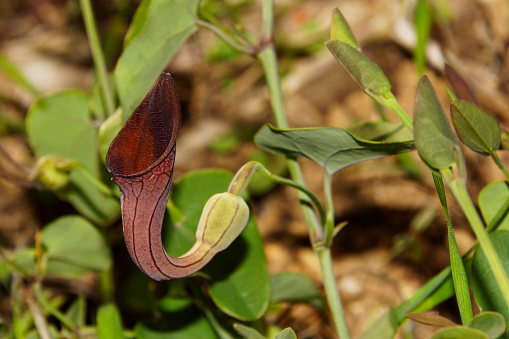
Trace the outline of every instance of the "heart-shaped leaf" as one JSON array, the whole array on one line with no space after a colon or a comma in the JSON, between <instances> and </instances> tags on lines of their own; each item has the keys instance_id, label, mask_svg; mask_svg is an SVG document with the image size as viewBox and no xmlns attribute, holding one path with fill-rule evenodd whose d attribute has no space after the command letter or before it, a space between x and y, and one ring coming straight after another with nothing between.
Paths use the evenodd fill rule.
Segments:
<instances>
[{"instance_id":1,"label":"heart-shaped leaf","mask_svg":"<svg viewBox=\"0 0 509 339\"><path fill-rule=\"evenodd\" d=\"M117 89L123 110L124 120L128 118L141 101L156 79L172 57L180 45L184 43L191 34L196 30L195 21L199 0L144 0L136 13L126 38L125 48L117 63L115 74Z\"/></svg>"},{"instance_id":2,"label":"heart-shaped leaf","mask_svg":"<svg viewBox=\"0 0 509 339\"><path fill-rule=\"evenodd\" d=\"M402 124L398 124L382 122L371 122L349 130L338 128L314 128L292 129L278 129L268 125L262 127L255 137L255 142L261 147L271 152L293 157L304 157L314 161L324 168L328 174L332 174L348 166L364 161L384 156L411 151L414 147L410 134Z\"/></svg>"}]
</instances>

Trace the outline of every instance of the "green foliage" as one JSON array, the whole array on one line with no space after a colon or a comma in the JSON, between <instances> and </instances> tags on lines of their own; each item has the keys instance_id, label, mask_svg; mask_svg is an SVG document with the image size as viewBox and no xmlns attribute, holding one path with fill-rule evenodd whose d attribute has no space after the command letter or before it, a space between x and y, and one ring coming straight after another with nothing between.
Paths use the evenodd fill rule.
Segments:
<instances>
[{"instance_id":1,"label":"green foliage","mask_svg":"<svg viewBox=\"0 0 509 339\"><path fill-rule=\"evenodd\" d=\"M121 316L119 311L117 307L113 304L107 304L109 305L104 305L99 308L97 314L97 330L99 339L125 339L125 337L122 332L123 332L123 326Z\"/></svg>"},{"instance_id":2,"label":"green foliage","mask_svg":"<svg viewBox=\"0 0 509 339\"><path fill-rule=\"evenodd\" d=\"M364 90L367 94L376 98L389 94L391 89L391 84L381 69L361 52L356 48L351 46L350 43L340 41L332 40L326 43L327 47L340 63L348 72L352 78L356 81L360 88Z\"/></svg>"},{"instance_id":3,"label":"green foliage","mask_svg":"<svg viewBox=\"0 0 509 339\"><path fill-rule=\"evenodd\" d=\"M166 297L158 303L158 311L161 312L161 318L159 322L151 321L146 321L140 322L135 326L134 330L136 338L141 339L160 339L169 338L176 339L205 338L216 339L218 337L211 326L191 299Z\"/></svg>"},{"instance_id":4,"label":"green foliage","mask_svg":"<svg viewBox=\"0 0 509 339\"><path fill-rule=\"evenodd\" d=\"M41 233L41 242L44 247L44 251L41 258L43 265L39 274L45 275L46 274L64 278L74 278L91 271L103 271L108 269L111 264L111 256L109 247L101 235L95 227L84 219L78 216L65 216L55 220L44 227ZM16 254L13 259L13 263L27 273L31 275L35 274L36 270L36 253L35 249L28 249Z\"/></svg>"},{"instance_id":5,"label":"green foliage","mask_svg":"<svg viewBox=\"0 0 509 339\"><path fill-rule=\"evenodd\" d=\"M59 196L68 201L81 213L94 222L100 224L108 224L119 216L120 206L116 198L103 193L92 178L102 178L104 171L103 167L100 167L97 144L97 131L88 110L88 98L83 92L76 90L69 90L38 98L28 112L26 121L28 138L35 155L40 158L46 155L51 155L66 159L72 159L83 165L70 170L68 184L56 192Z\"/></svg>"},{"instance_id":6,"label":"green foliage","mask_svg":"<svg viewBox=\"0 0 509 339\"><path fill-rule=\"evenodd\" d=\"M322 308L325 306L323 298L310 279L302 274L290 272L283 272L277 274L271 275L270 279L271 283L271 302L275 303L283 301L307 303L316 307Z\"/></svg>"},{"instance_id":7,"label":"green foliage","mask_svg":"<svg viewBox=\"0 0 509 339\"><path fill-rule=\"evenodd\" d=\"M509 317L509 311L501 293L500 289L488 264L486 256L481 250L477 250L474 255L472 266L472 286L475 298L482 312L489 311L494 311L503 315L507 324ZM509 241L509 231L494 231L490 236L496 251L504 267L506 274L509 272L509 254L507 250L507 244ZM505 338L509 335L506 331Z\"/></svg>"},{"instance_id":8,"label":"green foliage","mask_svg":"<svg viewBox=\"0 0 509 339\"><path fill-rule=\"evenodd\" d=\"M138 10L130 27L126 38L124 51L118 61L115 70L115 77L118 93L123 111L124 122L128 118L141 101L161 72L179 47L196 30L195 21L199 0L144 0Z\"/></svg>"},{"instance_id":9,"label":"green foliage","mask_svg":"<svg viewBox=\"0 0 509 339\"><path fill-rule=\"evenodd\" d=\"M304 157L312 160L324 168L326 173L332 174L344 168L360 162L388 155L411 151L414 148L410 133L400 124L381 122L374 122L365 124L349 130L338 128L310 128L281 130L265 124L255 137L255 142L261 147L271 152L293 157Z\"/></svg>"},{"instance_id":10,"label":"green foliage","mask_svg":"<svg viewBox=\"0 0 509 339\"><path fill-rule=\"evenodd\" d=\"M253 320L262 316L267 309L270 298L270 281L265 261L262 241L252 215L247 226L240 237L227 249L217 255L202 271L207 277L210 295L218 307L227 314L240 320ZM233 176L229 173L222 170L211 169L188 173L175 183L171 197L173 204L181 213L181 220L174 220L172 225L170 218L165 218L163 241L169 254L173 256L179 256L186 252L194 244L196 230L203 207L209 198L216 193L225 192Z\"/></svg>"},{"instance_id":11,"label":"green foliage","mask_svg":"<svg viewBox=\"0 0 509 339\"><path fill-rule=\"evenodd\" d=\"M461 141L472 150L483 155L489 155L500 148L501 142L501 131L497 121L490 113L475 104L462 100L458 100L451 104L451 111L452 121Z\"/></svg>"},{"instance_id":12,"label":"green foliage","mask_svg":"<svg viewBox=\"0 0 509 339\"><path fill-rule=\"evenodd\" d=\"M451 129L430 82L427 77L422 77L419 83L417 90L414 112L414 135L416 147L425 163L433 169L437 170L449 168L457 164L457 160L461 152L459 144L454 134Z\"/></svg>"},{"instance_id":13,"label":"green foliage","mask_svg":"<svg viewBox=\"0 0 509 339\"><path fill-rule=\"evenodd\" d=\"M509 184L505 181L499 181L491 183L482 189L478 199L480 208L484 218L486 225L488 225L488 230L509 230L509 220L508 216L509 206Z\"/></svg>"}]
</instances>

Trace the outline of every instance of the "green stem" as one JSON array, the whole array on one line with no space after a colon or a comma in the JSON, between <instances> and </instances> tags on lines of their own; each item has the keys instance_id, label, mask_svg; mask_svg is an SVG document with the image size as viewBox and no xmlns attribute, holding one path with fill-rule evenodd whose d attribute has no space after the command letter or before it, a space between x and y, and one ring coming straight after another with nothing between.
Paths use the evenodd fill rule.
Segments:
<instances>
[{"instance_id":1,"label":"green stem","mask_svg":"<svg viewBox=\"0 0 509 339\"><path fill-rule=\"evenodd\" d=\"M337 332L340 339L346 339L350 338L349 332L337 284L333 269L330 247L323 247L316 250L316 252L320 265L324 287L328 303Z\"/></svg>"},{"instance_id":2,"label":"green stem","mask_svg":"<svg viewBox=\"0 0 509 339\"><path fill-rule=\"evenodd\" d=\"M196 304L201 310L203 312L209 323L212 326L219 338L224 339L234 339L235 337L226 329L223 326L216 317L214 313L210 304L203 294L198 283L192 278L187 279L188 285L193 293L193 297L195 298Z\"/></svg>"},{"instance_id":3,"label":"green stem","mask_svg":"<svg viewBox=\"0 0 509 339\"><path fill-rule=\"evenodd\" d=\"M254 174L255 174L258 169L262 175L275 183L292 187L304 193L314 204L321 218L322 224L325 224L326 220L326 215L318 199L309 189L300 185L293 181L274 174L268 170L260 163L256 161L252 161L245 164L236 174L232 180L227 192L241 196L247 188Z\"/></svg>"},{"instance_id":4,"label":"green stem","mask_svg":"<svg viewBox=\"0 0 509 339\"><path fill-rule=\"evenodd\" d=\"M245 53L251 55L255 54L255 49L251 46L247 46L237 41L218 27L206 21L196 18L195 23L199 26L207 29L214 33L218 37L225 43L232 48L242 53Z\"/></svg>"},{"instance_id":5,"label":"green stem","mask_svg":"<svg viewBox=\"0 0 509 339\"><path fill-rule=\"evenodd\" d=\"M382 100L376 97L378 101L379 102L385 107L389 109L404 123L406 127L413 131L413 121L400 105L394 95L390 92L388 96Z\"/></svg>"},{"instance_id":6,"label":"green stem","mask_svg":"<svg viewBox=\"0 0 509 339\"><path fill-rule=\"evenodd\" d=\"M263 4L262 5L262 14L261 35L261 39L262 45L267 42L273 41L274 23L274 0L262 0Z\"/></svg>"},{"instance_id":7,"label":"green stem","mask_svg":"<svg viewBox=\"0 0 509 339\"><path fill-rule=\"evenodd\" d=\"M114 114L115 108L113 93L108 78L108 74L95 22L92 8L90 0L80 0L80 5L87 34L94 62L102 99L105 111L109 117Z\"/></svg>"},{"instance_id":8,"label":"green stem","mask_svg":"<svg viewBox=\"0 0 509 339\"><path fill-rule=\"evenodd\" d=\"M259 52L258 57L262 64L266 77L267 85L269 92L270 101L277 127L283 129L288 127L281 89L277 64L277 60L273 45L268 45ZM311 200L302 192L298 192L298 197L301 202L301 206L304 214L304 217L308 226L312 243L323 243L324 239L323 230L313 210ZM306 187L301 169L296 159L292 158L287 158L287 167L294 182L303 187Z\"/></svg>"},{"instance_id":9,"label":"green stem","mask_svg":"<svg viewBox=\"0 0 509 339\"><path fill-rule=\"evenodd\" d=\"M324 231L316 217L309 198L302 192L298 191L298 196L301 202L301 206L309 231L312 244L319 260L324 282L325 293L337 332L341 339L349 338L349 334L332 266L332 260L329 247L324 246L326 238L325 239ZM264 42L267 43L259 52L257 56L261 62L265 73L270 100L277 127L283 129L288 127L279 77L276 54L272 43ZM306 187L301 169L296 159L292 158L287 158L287 165L292 178L299 186ZM269 0L264 0L263 5L271 8L264 8L262 22L268 27L268 22L272 20L272 10L273 2Z\"/></svg>"},{"instance_id":10,"label":"green stem","mask_svg":"<svg viewBox=\"0 0 509 339\"><path fill-rule=\"evenodd\" d=\"M330 247L332 244L335 223L334 212L333 200L332 193L332 175L326 172L324 179L324 186L323 184L326 213L326 217L325 228L326 232L325 239L325 243L327 247Z\"/></svg>"},{"instance_id":11,"label":"green stem","mask_svg":"<svg viewBox=\"0 0 509 339\"><path fill-rule=\"evenodd\" d=\"M76 332L79 326L52 305L51 304L44 294L40 282L35 282L32 286L33 289L38 302L42 306L52 315L57 319L64 325L69 329L74 332Z\"/></svg>"},{"instance_id":12,"label":"green stem","mask_svg":"<svg viewBox=\"0 0 509 339\"><path fill-rule=\"evenodd\" d=\"M499 168L503 173L505 176L507 181L509 181L509 173L506 167L501 160L498 155L494 150L493 152L492 150L491 155L494 161Z\"/></svg>"},{"instance_id":13,"label":"green stem","mask_svg":"<svg viewBox=\"0 0 509 339\"><path fill-rule=\"evenodd\" d=\"M452 171L449 169L447 170L441 170L441 173L459 204L468 220L484 254L485 254L487 261L500 289L502 295L506 304L509 305L509 281L498 255L480 217L477 212L467 191L465 181L463 178L454 178Z\"/></svg>"}]
</instances>

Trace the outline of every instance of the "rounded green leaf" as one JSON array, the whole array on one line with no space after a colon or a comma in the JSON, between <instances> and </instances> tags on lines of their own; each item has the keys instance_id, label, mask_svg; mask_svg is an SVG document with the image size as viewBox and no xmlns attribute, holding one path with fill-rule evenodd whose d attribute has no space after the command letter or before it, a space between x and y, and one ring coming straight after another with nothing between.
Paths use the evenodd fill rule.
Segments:
<instances>
[{"instance_id":1,"label":"rounded green leaf","mask_svg":"<svg viewBox=\"0 0 509 339\"><path fill-rule=\"evenodd\" d=\"M97 175L99 171L96 147L96 131L90 119L88 108L88 98L84 92L77 90L69 90L38 98L28 111L26 121L27 135L31 147L38 158L51 154L64 158L69 158L77 160L93 174Z\"/></svg>"},{"instance_id":2,"label":"rounded green leaf","mask_svg":"<svg viewBox=\"0 0 509 339\"><path fill-rule=\"evenodd\" d=\"M276 274L270 276L271 284L271 302L275 303L283 301L298 302L307 303L320 308L324 307L324 301L322 296L311 280L306 276L299 273L287 272L284 272Z\"/></svg>"},{"instance_id":3,"label":"rounded green leaf","mask_svg":"<svg viewBox=\"0 0 509 339\"><path fill-rule=\"evenodd\" d=\"M213 300L222 311L238 319L247 321L257 319L265 313L270 299L270 281L266 264L262 241L253 216L251 216L246 227L239 237L225 250L217 254L207 266L202 270L209 278L208 282L210 294ZM163 242L170 256L180 256L189 250L195 242L196 231L203 208L210 197L217 193L226 192L233 175L223 170L209 169L189 173L182 177L175 183L171 195L174 208L179 210L180 218L172 222L169 218L165 218L163 229Z\"/></svg>"},{"instance_id":4,"label":"rounded green leaf","mask_svg":"<svg viewBox=\"0 0 509 339\"><path fill-rule=\"evenodd\" d=\"M235 330L240 334L242 338L247 339L267 339L257 331L254 329L236 322L234 325Z\"/></svg>"},{"instance_id":5,"label":"rounded green leaf","mask_svg":"<svg viewBox=\"0 0 509 339\"><path fill-rule=\"evenodd\" d=\"M497 338L505 332L506 328L506 323L503 316L501 314L494 312L483 312L470 321L467 326L481 331L488 335L489 338Z\"/></svg>"},{"instance_id":6,"label":"rounded green leaf","mask_svg":"<svg viewBox=\"0 0 509 339\"><path fill-rule=\"evenodd\" d=\"M419 83L417 89L414 111L414 137L415 145L422 159L432 168L438 170L448 168L455 164L461 152L457 139L451 129L442 109L431 84L428 78L424 76Z\"/></svg>"},{"instance_id":7,"label":"rounded green leaf","mask_svg":"<svg viewBox=\"0 0 509 339\"><path fill-rule=\"evenodd\" d=\"M64 159L73 159L81 163L86 169L90 175L100 178L102 174L97 149L97 133L88 111L88 99L83 92L76 90L69 90L38 98L29 110L26 121L28 138L31 146L38 158L48 155L55 155ZM68 184L60 190L56 192L59 197L70 202L83 215L99 224L107 224L118 217L120 209L118 199L103 193L97 187L83 169L76 168L71 170Z\"/></svg>"},{"instance_id":8,"label":"rounded green leaf","mask_svg":"<svg viewBox=\"0 0 509 339\"><path fill-rule=\"evenodd\" d=\"M458 100L451 104L451 114L453 124L461 141L472 150L483 155L488 155L493 152L500 149L501 141L501 130L497 121L489 112L474 104L463 100Z\"/></svg>"},{"instance_id":9,"label":"rounded green leaf","mask_svg":"<svg viewBox=\"0 0 509 339\"><path fill-rule=\"evenodd\" d=\"M390 92L391 88L391 84L379 66L374 63L360 51L346 42L332 40L326 43L327 47L333 55L341 64L362 89L368 94L375 96L382 96Z\"/></svg>"},{"instance_id":10,"label":"rounded green leaf","mask_svg":"<svg viewBox=\"0 0 509 339\"><path fill-rule=\"evenodd\" d=\"M181 44L196 30L195 19L197 12L199 0L144 0L140 6L135 16L126 39L126 46L117 63L115 74L117 89L123 110L124 120L128 118L141 101L154 82Z\"/></svg>"},{"instance_id":11,"label":"rounded green leaf","mask_svg":"<svg viewBox=\"0 0 509 339\"><path fill-rule=\"evenodd\" d=\"M464 327L451 327L440 330L433 335L430 339L466 339L464 338L473 339L489 339L489 337L484 333L478 330Z\"/></svg>"},{"instance_id":12,"label":"rounded green leaf","mask_svg":"<svg viewBox=\"0 0 509 339\"><path fill-rule=\"evenodd\" d=\"M117 307L113 304L100 306L97 312L97 330L99 339L124 339L125 337L123 334L123 326L121 316L119 311Z\"/></svg>"},{"instance_id":13,"label":"rounded green leaf","mask_svg":"<svg viewBox=\"0 0 509 339\"><path fill-rule=\"evenodd\" d=\"M474 255L472 265L472 285L475 299L482 312L489 311L501 313L507 322L509 318L509 312L508 307L505 303L497 283L491 271L484 253L478 248ZM490 234L491 239L507 275L509 272L509 253L507 250L507 245L509 242L509 231L497 231Z\"/></svg>"},{"instance_id":14,"label":"rounded green leaf","mask_svg":"<svg viewBox=\"0 0 509 339\"><path fill-rule=\"evenodd\" d=\"M49 256L48 269L48 274L52 274L64 277L73 277L81 271L85 272L92 271L102 271L108 269L111 265L111 256L109 248L102 236L94 226L84 219L78 216L65 216L59 218L45 226L41 233L42 242ZM74 270L67 270L74 266Z\"/></svg>"},{"instance_id":15,"label":"rounded green leaf","mask_svg":"<svg viewBox=\"0 0 509 339\"><path fill-rule=\"evenodd\" d=\"M509 230L509 184L505 181L496 181L498 182L493 182L483 188L480 193L478 199L479 205L484 219L487 225L489 230L493 230L496 226L498 230Z\"/></svg>"},{"instance_id":16,"label":"rounded green leaf","mask_svg":"<svg viewBox=\"0 0 509 339\"><path fill-rule=\"evenodd\" d=\"M289 328L285 328L284 330L275 337L275 339L297 339L297 337L293 329Z\"/></svg>"},{"instance_id":17,"label":"rounded green leaf","mask_svg":"<svg viewBox=\"0 0 509 339\"><path fill-rule=\"evenodd\" d=\"M41 239L45 250L44 255L48 258L44 273L64 278L74 278L91 271L103 271L108 269L111 264L111 256L109 248L102 236L93 225L86 220L78 216L65 216L59 218L45 226L41 233ZM35 250L31 248L15 254L12 259L13 263L27 273L32 275L35 274Z\"/></svg>"}]
</instances>

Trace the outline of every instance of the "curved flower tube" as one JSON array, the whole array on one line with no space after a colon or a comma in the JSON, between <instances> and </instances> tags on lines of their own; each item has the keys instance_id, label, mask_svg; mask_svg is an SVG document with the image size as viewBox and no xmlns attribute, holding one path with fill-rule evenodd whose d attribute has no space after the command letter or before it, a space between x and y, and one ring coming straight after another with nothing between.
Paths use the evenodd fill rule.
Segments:
<instances>
[{"instance_id":1,"label":"curved flower tube","mask_svg":"<svg viewBox=\"0 0 509 339\"><path fill-rule=\"evenodd\" d=\"M112 175L112 180L119 186L124 237L129 254L137 266L146 274L155 280L165 280L186 277L198 271L210 261L215 254L228 246L240 233L247 223L249 212L247 205L241 197L228 193L213 196L204 208L196 234L197 242L186 254L177 258L169 256L164 249L161 237L162 223L171 185L176 148L176 140L181 124L181 111L176 88L170 73L162 73L151 90L136 109L111 144L106 157L106 167Z\"/></svg>"}]
</instances>

